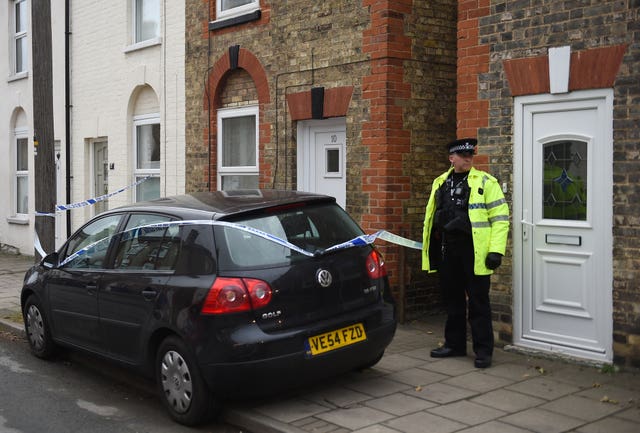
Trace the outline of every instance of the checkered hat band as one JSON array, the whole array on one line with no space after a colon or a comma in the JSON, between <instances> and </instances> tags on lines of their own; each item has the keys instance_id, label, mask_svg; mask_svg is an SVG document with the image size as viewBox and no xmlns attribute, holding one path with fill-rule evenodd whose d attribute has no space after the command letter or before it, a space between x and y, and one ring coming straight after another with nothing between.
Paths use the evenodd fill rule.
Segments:
<instances>
[{"instance_id":1,"label":"checkered hat band","mask_svg":"<svg viewBox=\"0 0 640 433\"><path fill-rule=\"evenodd\" d=\"M459 145L451 147L449 150L449 153L454 153L464 151L474 151L475 147L473 144L469 143L464 143Z\"/></svg>"}]
</instances>

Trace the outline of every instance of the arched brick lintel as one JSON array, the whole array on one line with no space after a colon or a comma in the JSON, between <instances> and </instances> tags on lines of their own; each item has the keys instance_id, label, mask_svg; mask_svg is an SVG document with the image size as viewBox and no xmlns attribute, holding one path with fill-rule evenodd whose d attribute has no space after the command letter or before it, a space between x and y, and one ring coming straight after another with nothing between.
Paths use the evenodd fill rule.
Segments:
<instances>
[{"instance_id":1,"label":"arched brick lintel","mask_svg":"<svg viewBox=\"0 0 640 433\"><path fill-rule=\"evenodd\" d=\"M260 104L262 104L270 102L270 95L267 76L259 60L248 49L240 48L238 55L238 68L244 69L251 77L256 87ZM204 97L204 104L206 109L213 107L215 110L219 105L219 96L224 75L228 73L231 69L231 60L229 52L226 52L213 66L210 71L208 78L208 88L210 92L211 101L205 93Z\"/></svg>"},{"instance_id":2,"label":"arched brick lintel","mask_svg":"<svg viewBox=\"0 0 640 433\"><path fill-rule=\"evenodd\" d=\"M627 48L626 44L592 49L572 53L570 61L569 91L613 87L615 79L623 59L624 54ZM503 64L505 72L511 91L512 96L517 96L546 93L550 93L549 65L548 56L505 60Z\"/></svg>"},{"instance_id":3,"label":"arched brick lintel","mask_svg":"<svg viewBox=\"0 0 640 433\"><path fill-rule=\"evenodd\" d=\"M219 58L214 65L210 68L203 98L203 106L209 122L203 131L203 138L209 148L209 162L205 174L205 179L210 190L216 190L217 168L216 136L217 128L217 111L221 104L220 95L224 85L224 76L232 70L230 54L228 50L224 55ZM246 70L255 84L258 97L260 115L259 134L260 154L259 158L260 172L260 186L265 187L271 183L273 174L271 163L265 160L263 151L266 144L270 139L271 124L263 121L264 104L271 102L267 76L260 62L250 51L240 48L238 55L238 62L237 67Z\"/></svg>"}]
</instances>

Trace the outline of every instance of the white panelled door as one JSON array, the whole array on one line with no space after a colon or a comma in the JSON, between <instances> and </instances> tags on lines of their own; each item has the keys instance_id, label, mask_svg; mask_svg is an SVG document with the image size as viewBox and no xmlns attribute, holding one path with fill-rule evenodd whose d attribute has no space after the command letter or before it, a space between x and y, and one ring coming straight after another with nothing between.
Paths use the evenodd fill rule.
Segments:
<instances>
[{"instance_id":1,"label":"white panelled door","mask_svg":"<svg viewBox=\"0 0 640 433\"><path fill-rule=\"evenodd\" d=\"M66 180L64 174L65 171L63 167L61 144L60 140L54 140L54 158L56 170L56 205L66 203ZM57 249L63 245L67 238L66 233L66 213L56 213L55 232L55 248Z\"/></svg>"},{"instance_id":2,"label":"white panelled door","mask_svg":"<svg viewBox=\"0 0 640 433\"><path fill-rule=\"evenodd\" d=\"M107 141L97 141L93 143L93 170L94 178L93 197L98 197L108 193L108 175L109 171L108 162L108 146ZM94 210L94 216L108 209L108 200L104 200L99 202L98 202L93 206Z\"/></svg>"},{"instance_id":3,"label":"white panelled door","mask_svg":"<svg viewBox=\"0 0 640 433\"><path fill-rule=\"evenodd\" d=\"M297 190L326 194L335 197L338 204L345 209L346 203L346 123L344 118L315 121L300 122L298 126L298 153Z\"/></svg>"},{"instance_id":4,"label":"white panelled door","mask_svg":"<svg viewBox=\"0 0 640 433\"><path fill-rule=\"evenodd\" d=\"M612 361L612 93L609 89L560 95L540 95L516 98L515 111L514 184L514 297L516 301L514 342L518 345L598 361Z\"/></svg>"}]
</instances>

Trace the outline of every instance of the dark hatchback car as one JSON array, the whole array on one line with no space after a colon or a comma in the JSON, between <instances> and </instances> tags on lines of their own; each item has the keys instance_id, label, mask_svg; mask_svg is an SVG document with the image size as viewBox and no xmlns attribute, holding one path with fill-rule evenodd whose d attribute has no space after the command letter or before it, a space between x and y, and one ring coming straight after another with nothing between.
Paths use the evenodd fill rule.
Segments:
<instances>
[{"instance_id":1,"label":"dark hatchback car","mask_svg":"<svg viewBox=\"0 0 640 433\"><path fill-rule=\"evenodd\" d=\"M90 220L61 247L27 272L20 299L30 346L36 357L49 358L57 346L83 349L133 367L155 377L161 397L173 419L188 426L203 422L215 414L224 398L273 393L280 389L320 382L322 378L375 365L395 334L396 320L384 262L375 248L369 243L348 243L364 233L331 197L290 191L255 191L211 192L165 198L107 211ZM330 248L347 242L347 248Z\"/></svg>"}]
</instances>

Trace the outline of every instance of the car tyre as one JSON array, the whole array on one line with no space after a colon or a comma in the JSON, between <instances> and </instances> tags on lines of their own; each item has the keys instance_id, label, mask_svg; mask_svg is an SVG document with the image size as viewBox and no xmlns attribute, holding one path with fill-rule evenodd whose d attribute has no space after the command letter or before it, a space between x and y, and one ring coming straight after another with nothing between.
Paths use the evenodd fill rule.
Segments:
<instances>
[{"instance_id":1,"label":"car tyre","mask_svg":"<svg viewBox=\"0 0 640 433\"><path fill-rule=\"evenodd\" d=\"M40 303L38 298L34 295L30 295L25 303L23 313L25 332L27 337L31 352L36 356L43 359L48 359L52 357L55 352L56 346L51 335L48 320Z\"/></svg>"},{"instance_id":2,"label":"car tyre","mask_svg":"<svg viewBox=\"0 0 640 433\"><path fill-rule=\"evenodd\" d=\"M217 412L217 405L213 396L203 379L195 358L182 340L174 336L170 336L163 341L158 350L156 360L156 380L161 398L171 417L178 423L189 426L201 424L211 419Z\"/></svg>"}]
</instances>

